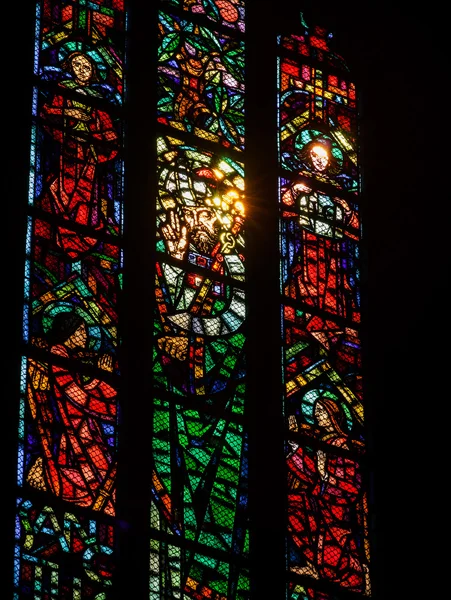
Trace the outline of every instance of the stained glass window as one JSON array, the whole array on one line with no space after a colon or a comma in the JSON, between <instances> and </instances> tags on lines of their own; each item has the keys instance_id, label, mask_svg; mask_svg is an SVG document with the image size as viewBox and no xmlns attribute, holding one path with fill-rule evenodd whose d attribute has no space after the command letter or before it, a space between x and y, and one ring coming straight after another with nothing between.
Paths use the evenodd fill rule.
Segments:
<instances>
[{"instance_id":1,"label":"stained glass window","mask_svg":"<svg viewBox=\"0 0 451 600\"><path fill-rule=\"evenodd\" d=\"M367 450L362 377L361 328L361 184L356 87L344 60L331 50L332 39L325 29L302 24L302 33L278 37L278 69L259 80L248 74L245 0L159 0L155 5L154 37L129 53L128 6L124 0L40 0L36 2L35 49L25 262L14 568L14 600L111 600L143 583L148 600L250 600L254 579L274 576L259 572L258 557L273 550L269 542L256 549L255 539L264 540L267 518L269 540L285 539L286 554L277 546L275 577L286 578L286 600L337 600L352 591L356 597L371 595L369 571L368 489L364 464ZM258 190L258 157L249 155L249 140L256 149L261 119L249 119L249 89L275 92L277 74L277 93L267 115L274 119L266 134L265 151L273 144L275 154L266 161L275 194L246 197L246 189ZM148 140L133 140L138 147L129 152L126 133L150 117L153 150L142 152L150 186L131 199L140 182L127 187L128 168ZM267 468L267 461L255 468L267 435L278 435L270 417L277 412L284 424L284 448L271 465L281 465L281 479L271 466L265 480L251 490L250 481ZM153 88L144 101L128 103L128 60L143 48L155 54L135 91ZM273 233L273 277L256 277L260 237L247 234L262 222L280 226ZM126 259L128 251L137 256L142 247L127 219L130 203L145 205L150 245L138 268ZM123 325L128 342L139 340L139 348L126 347L133 357L141 356L134 390L151 392L135 399L123 392L130 377L123 355ZM145 573L127 574L127 549L144 539ZM258 340L270 340L278 357L275 369L260 373ZM134 297L127 270L150 282L151 298ZM277 499L263 506L285 506L278 514L256 514L256 499L261 490ZM145 435L134 444L138 457L122 447L139 419L145 420ZM123 308L136 310L145 333L129 333ZM127 520L133 508L123 506L139 491L146 514ZM265 325L256 325L255 304L265 305ZM128 468L138 479L122 494ZM150 27L134 22L138 37ZM264 420L263 432L253 421ZM127 109L139 105L136 116Z\"/></svg>"},{"instance_id":2,"label":"stained glass window","mask_svg":"<svg viewBox=\"0 0 451 600\"><path fill-rule=\"evenodd\" d=\"M245 268L244 135L244 2L160 2L159 24L157 121L160 134L157 139L156 263L155 276L156 305L153 372L155 393L152 428L152 477L150 598L156 600L167 594L172 598L247 598L249 587L246 559L248 552L247 479L247 435L244 419L246 380L243 331L246 315Z\"/></svg>"},{"instance_id":3,"label":"stained glass window","mask_svg":"<svg viewBox=\"0 0 451 600\"><path fill-rule=\"evenodd\" d=\"M116 511L117 435L118 415L117 389L120 370L118 362L118 295L121 287L123 190L122 128L124 29L124 8L122 0L73 1L69 0L45 0L37 3L33 104L26 253L23 333L25 348L22 364L18 481L20 493L17 503L15 594L21 598L101 598L110 585L116 562L114 516Z\"/></svg>"},{"instance_id":4,"label":"stained glass window","mask_svg":"<svg viewBox=\"0 0 451 600\"><path fill-rule=\"evenodd\" d=\"M281 36L279 42L279 156L281 171L279 183L282 315L282 332L284 343L284 407L286 428L287 500L287 566L290 580L288 594L290 600L334 598L340 589L366 594L370 594L367 489L362 467L366 447L362 390L362 365L360 319L360 255L361 229L358 112L355 86L342 58L330 50L330 37L324 28L306 26L301 34Z\"/></svg>"}]
</instances>

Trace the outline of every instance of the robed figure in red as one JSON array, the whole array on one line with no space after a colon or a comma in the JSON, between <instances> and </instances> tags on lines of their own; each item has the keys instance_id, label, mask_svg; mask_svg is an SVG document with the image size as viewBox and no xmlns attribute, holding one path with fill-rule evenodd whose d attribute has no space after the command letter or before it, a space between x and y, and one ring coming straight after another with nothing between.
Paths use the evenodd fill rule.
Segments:
<instances>
[{"instance_id":1,"label":"robed figure in red","mask_svg":"<svg viewBox=\"0 0 451 600\"><path fill-rule=\"evenodd\" d=\"M319 447L314 454L298 443L290 442L292 448L287 460L289 479L288 509L289 529L294 544L302 558L299 565L292 565L291 570L295 573L335 583L349 590L367 593L369 585L367 569L364 559L364 552L355 535L358 516L357 504L361 499L361 475L358 464L350 451L351 442L346 432L345 417L337 402L330 398L322 396L315 401L314 414L319 434ZM289 428L297 431L297 425L293 415Z\"/></svg>"},{"instance_id":2,"label":"robed figure in red","mask_svg":"<svg viewBox=\"0 0 451 600\"><path fill-rule=\"evenodd\" d=\"M31 486L44 490L51 490L54 495L66 501L114 515L114 486L116 473L113 440L107 433L115 428L117 412L117 392L104 375L113 372L113 357L109 354L94 354L88 350L88 331L84 319L75 312L60 311L53 318L51 327L47 333L47 340L41 339L41 347L48 349L54 358L50 366L29 358L29 375L28 398L40 442L40 455L31 465L27 478ZM88 366L88 370L80 371L80 362Z\"/></svg>"},{"instance_id":3,"label":"robed figure in red","mask_svg":"<svg viewBox=\"0 0 451 600\"><path fill-rule=\"evenodd\" d=\"M80 51L73 51L64 61L63 68L71 73L72 78L58 83L62 93L56 93L50 101L43 106L41 113L44 123L44 128L55 140L61 144L58 173L51 176L47 189L42 199L42 209L55 213L61 219L68 221L67 225L59 223L56 233L56 242L68 257L73 260L78 260L82 254L93 249L97 242L96 232L105 227L108 192L105 177L99 177L98 169L100 164L110 161L117 155L119 149L118 136L111 117L102 106L102 86L93 85L98 79L96 64L88 54Z\"/></svg>"}]
</instances>

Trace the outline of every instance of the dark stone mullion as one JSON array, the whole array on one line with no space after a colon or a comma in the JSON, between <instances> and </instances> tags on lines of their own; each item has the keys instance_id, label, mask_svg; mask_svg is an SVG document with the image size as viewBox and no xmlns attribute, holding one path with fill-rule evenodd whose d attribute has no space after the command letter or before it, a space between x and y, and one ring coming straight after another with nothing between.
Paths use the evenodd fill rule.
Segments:
<instances>
[{"instance_id":1,"label":"dark stone mullion","mask_svg":"<svg viewBox=\"0 0 451 600\"><path fill-rule=\"evenodd\" d=\"M124 284L119 313L119 331L122 338L121 365L123 376L120 394L121 415L118 478L119 564L113 595L119 600L129 597L145 600L149 595L149 516L152 458L149 444L145 442L150 439L152 424L152 356L153 316L155 303L154 282L155 247L156 149L156 123L157 15L158 2L149 3L138 0L127 0L128 23L126 59L125 136L124 263Z\"/></svg>"},{"instance_id":2,"label":"dark stone mullion","mask_svg":"<svg viewBox=\"0 0 451 600\"><path fill-rule=\"evenodd\" d=\"M246 5L246 128L245 170L246 182L246 226L248 303L249 313L247 324L248 333L247 346L248 383L247 388L247 412L250 431L249 444L249 508L251 521L251 598L256 600L262 598L285 598L285 588L286 482L284 462L284 433L282 411L281 333L279 279L278 192L277 131L277 8L272 1L248 1Z\"/></svg>"}]
</instances>

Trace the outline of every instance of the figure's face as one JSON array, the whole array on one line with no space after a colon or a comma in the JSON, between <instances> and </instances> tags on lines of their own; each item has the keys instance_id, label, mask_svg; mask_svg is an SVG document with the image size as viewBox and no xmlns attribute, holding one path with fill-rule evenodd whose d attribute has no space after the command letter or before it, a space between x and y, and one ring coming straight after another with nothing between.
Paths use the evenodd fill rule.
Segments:
<instances>
[{"instance_id":1,"label":"figure's face","mask_svg":"<svg viewBox=\"0 0 451 600\"><path fill-rule=\"evenodd\" d=\"M74 346L76 346L84 348L86 347L87 337L87 333L86 326L83 322L76 330L69 339L71 340Z\"/></svg>"},{"instance_id":2,"label":"figure's face","mask_svg":"<svg viewBox=\"0 0 451 600\"><path fill-rule=\"evenodd\" d=\"M90 61L84 56L78 55L73 58L71 62L72 67L76 78L79 82L83 84L87 84L90 80L92 76L93 72L92 66Z\"/></svg>"},{"instance_id":3,"label":"figure's face","mask_svg":"<svg viewBox=\"0 0 451 600\"><path fill-rule=\"evenodd\" d=\"M211 251L218 240L219 225L216 214L214 210L206 207L188 207L183 209L185 221L190 231L191 237L191 242L203 253L208 253Z\"/></svg>"},{"instance_id":4,"label":"figure's face","mask_svg":"<svg viewBox=\"0 0 451 600\"><path fill-rule=\"evenodd\" d=\"M329 162L329 153L327 149L322 145L316 144L311 148L310 153L310 157L313 165L316 170L323 172L327 169Z\"/></svg>"},{"instance_id":5,"label":"figure's face","mask_svg":"<svg viewBox=\"0 0 451 600\"><path fill-rule=\"evenodd\" d=\"M314 411L315 417L319 426L323 428L326 428L331 425L331 420L329 415L327 411L321 404L317 403Z\"/></svg>"}]
</instances>

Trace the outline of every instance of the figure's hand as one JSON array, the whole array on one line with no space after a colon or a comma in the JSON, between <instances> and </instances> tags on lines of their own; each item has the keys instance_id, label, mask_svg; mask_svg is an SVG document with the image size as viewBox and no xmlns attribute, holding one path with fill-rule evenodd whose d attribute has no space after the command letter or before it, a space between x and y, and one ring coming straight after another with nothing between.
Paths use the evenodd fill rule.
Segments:
<instances>
[{"instance_id":1,"label":"figure's hand","mask_svg":"<svg viewBox=\"0 0 451 600\"><path fill-rule=\"evenodd\" d=\"M173 211L169 211L168 215L170 221L161 226L161 232L166 242L169 253L176 258L183 259L188 245L188 230L186 225L181 225L179 216Z\"/></svg>"},{"instance_id":2,"label":"figure's hand","mask_svg":"<svg viewBox=\"0 0 451 600\"><path fill-rule=\"evenodd\" d=\"M187 356L188 346L188 338L183 336L164 336L158 340L158 344L159 348L168 354L172 357L181 360L185 360Z\"/></svg>"},{"instance_id":3,"label":"figure's hand","mask_svg":"<svg viewBox=\"0 0 451 600\"><path fill-rule=\"evenodd\" d=\"M67 116L83 121L89 121L91 117L88 113L78 108L66 108L64 111L64 115Z\"/></svg>"},{"instance_id":4,"label":"figure's hand","mask_svg":"<svg viewBox=\"0 0 451 600\"><path fill-rule=\"evenodd\" d=\"M105 355L100 356L98 362L98 367L109 372L113 372L113 358L112 356L108 354L103 354Z\"/></svg>"},{"instance_id":5,"label":"figure's hand","mask_svg":"<svg viewBox=\"0 0 451 600\"><path fill-rule=\"evenodd\" d=\"M317 468L321 478L324 480L328 480L328 474L326 470L326 455L324 451L318 449L317 454Z\"/></svg>"},{"instance_id":6,"label":"figure's hand","mask_svg":"<svg viewBox=\"0 0 451 600\"><path fill-rule=\"evenodd\" d=\"M289 454L290 456L295 453L298 449L299 448L299 444L291 440L288 440L288 445L289 445L291 449L290 448Z\"/></svg>"},{"instance_id":7,"label":"figure's hand","mask_svg":"<svg viewBox=\"0 0 451 600\"><path fill-rule=\"evenodd\" d=\"M289 415L288 418L288 429L291 431L297 432L298 431L298 427L295 415Z\"/></svg>"},{"instance_id":8,"label":"figure's hand","mask_svg":"<svg viewBox=\"0 0 451 600\"><path fill-rule=\"evenodd\" d=\"M41 390L41 391L50 389L49 379L48 375L47 370L42 364L30 358L28 362L29 366L29 374L31 382L32 387L36 390Z\"/></svg>"}]
</instances>

